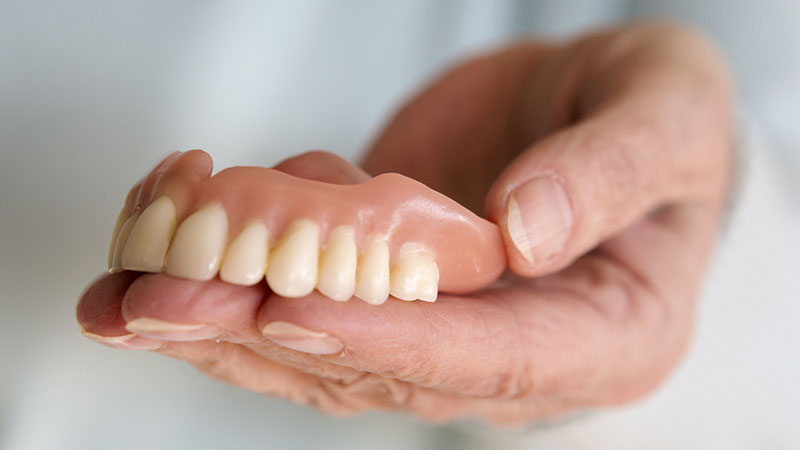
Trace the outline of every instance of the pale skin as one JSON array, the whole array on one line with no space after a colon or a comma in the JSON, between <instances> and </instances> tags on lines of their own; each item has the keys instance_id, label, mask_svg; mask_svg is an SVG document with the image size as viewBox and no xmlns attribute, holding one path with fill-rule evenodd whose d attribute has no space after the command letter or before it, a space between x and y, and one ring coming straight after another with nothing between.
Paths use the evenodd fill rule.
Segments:
<instances>
[{"instance_id":1,"label":"pale skin","mask_svg":"<svg viewBox=\"0 0 800 450\"><path fill-rule=\"evenodd\" d=\"M644 24L593 33L568 44L522 43L478 57L447 72L400 110L368 153L361 170L328 153L308 153L282 163L275 168L295 176L333 183L356 183L382 172L399 172L424 183L499 225L510 271L486 289L464 295L441 294L435 303L390 301L378 307L357 301L335 302L314 293L304 298L288 299L271 295L265 284L237 286L215 279L204 283L160 274L117 273L97 279L78 304L78 320L90 338L117 348L149 350L186 361L211 376L256 392L279 396L338 415L373 410L409 411L434 422L472 416L505 427L638 399L660 384L679 360L690 341L697 296L725 208L732 164L732 89L725 63L701 35L672 24ZM552 179L565 190L558 214L532 209L553 203L529 204L530 195L516 195L519 209L550 220L522 239L509 211L511 193L529 179ZM132 336L124 325L140 318L200 326L140 329ZM277 321L284 332L265 337L261 330ZM312 332L301 336L296 326Z\"/></svg>"}]
</instances>

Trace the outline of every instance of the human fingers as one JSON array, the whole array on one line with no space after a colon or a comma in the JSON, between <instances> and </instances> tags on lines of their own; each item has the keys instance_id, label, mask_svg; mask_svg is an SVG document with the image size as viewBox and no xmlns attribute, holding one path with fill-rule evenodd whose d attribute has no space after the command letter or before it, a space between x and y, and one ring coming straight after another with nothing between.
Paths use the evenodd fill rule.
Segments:
<instances>
[{"instance_id":1,"label":"human fingers","mask_svg":"<svg viewBox=\"0 0 800 450\"><path fill-rule=\"evenodd\" d=\"M81 333L86 337L94 341L113 348L143 350L155 350L161 346L161 341L138 336L125 329L125 321L121 314L121 305L124 295L128 288L137 278L138 274L130 272L123 272L109 275L104 275L90 285L82 295L76 309L76 317L81 327Z\"/></svg>"},{"instance_id":2,"label":"human fingers","mask_svg":"<svg viewBox=\"0 0 800 450\"><path fill-rule=\"evenodd\" d=\"M576 88L577 122L537 141L518 156L497 179L487 195L486 206L488 217L499 225L503 234L511 269L520 275L533 276L555 272L571 264L575 259L659 207L687 202L719 203L724 196L730 169L731 105L730 87L724 65L709 44L695 34L673 26L635 27L614 36L603 35L595 46L594 62L582 65L584 73ZM540 89L532 90L531 109L550 108ZM529 113L532 118L548 112ZM577 47L584 53L586 44Z\"/></svg>"}]
</instances>

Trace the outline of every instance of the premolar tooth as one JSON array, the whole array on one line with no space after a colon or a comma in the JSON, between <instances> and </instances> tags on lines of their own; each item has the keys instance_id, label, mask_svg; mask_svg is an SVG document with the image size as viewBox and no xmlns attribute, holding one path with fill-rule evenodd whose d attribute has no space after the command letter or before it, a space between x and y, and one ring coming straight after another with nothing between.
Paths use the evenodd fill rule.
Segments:
<instances>
[{"instance_id":1,"label":"premolar tooth","mask_svg":"<svg viewBox=\"0 0 800 450\"><path fill-rule=\"evenodd\" d=\"M122 226L119 232L115 245L113 260L113 262L108 272L114 273L123 270L122 264L123 252L129 236L141 213L140 209L129 217Z\"/></svg>"},{"instance_id":2,"label":"premolar tooth","mask_svg":"<svg viewBox=\"0 0 800 450\"><path fill-rule=\"evenodd\" d=\"M211 205L195 212L184 220L177 229L170 249L167 255L165 271L169 275L201 281L211 280L217 273L227 241L227 216L221 205Z\"/></svg>"},{"instance_id":3,"label":"premolar tooth","mask_svg":"<svg viewBox=\"0 0 800 450\"><path fill-rule=\"evenodd\" d=\"M432 302L436 300L438 289L438 269L432 255L423 251L417 251L402 255L391 271L391 295L399 299L408 301L419 300Z\"/></svg>"},{"instance_id":4,"label":"premolar tooth","mask_svg":"<svg viewBox=\"0 0 800 450\"><path fill-rule=\"evenodd\" d=\"M265 225L259 222L254 222L244 228L228 246L220 271L220 278L229 283L248 286L258 283L265 276L268 252L268 231Z\"/></svg>"},{"instance_id":5,"label":"premolar tooth","mask_svg":"<svg viewBox=\"0 0 800 450\"><path fill-rule=\"evenodd\" d=\"M317 285L317 289L326 296L336 301L348 301L353 295L355 288L357 257L357 250L354 235L354 230L350 227L338 227L331 232L326 249L321 253L319 264L319 279Z\"/></svg>"},{"instance_id":6,"label":"premolar tooth","mask_svg":"<svg viewBox=\"0 0 800 450\"><path fill-rule=\"evenodd\" d=\"M390 289L389 256L389 250L386 241L380 240L375 240L370 244L365 253L360 259L358 263L356 288L355 295L368 303L375 305L379 305L385 302L388 297Z\"/></svg>"},{"instance_id":7,"label":"premolar tooth","mask_svg":"<svg viewBox=\"0 0 800 450\"><path fill-rule=\"evenodd\" d=\"M111 243L110 244L108 258L108 269L111 270L114 265L114 254L119 235L122 228L127 218L126 207L123 207L115 223L114 229L112 233Z\"/></svg>"},{"instance_id":8,"label":"premolar tooth","mask_svg":"<svg viewBox=\"0 0 800 450\"><path fill-rule=\"evenodd\" d=\"M307 219L299 219L289 226L271 254L267 274L267 280L270 287L276 294L285 297L300 297L308 295L313 291L317 281L317 275L319 248L319 228L317 224Z\"/></svg>"},{"instance_id":9,"label":"premolar tooth","mask_svg":"<svg viewBox=\"0 0 800 450\"><path fill-rule=\"evenodd\" d=\"M142 213L129 235L123 251L122 264L123 269L147 272L161 272L164 263L164 259L176 226L176 212L174 204L168 196L161 196L150 204Z\"/></svg>"}]
</instances>

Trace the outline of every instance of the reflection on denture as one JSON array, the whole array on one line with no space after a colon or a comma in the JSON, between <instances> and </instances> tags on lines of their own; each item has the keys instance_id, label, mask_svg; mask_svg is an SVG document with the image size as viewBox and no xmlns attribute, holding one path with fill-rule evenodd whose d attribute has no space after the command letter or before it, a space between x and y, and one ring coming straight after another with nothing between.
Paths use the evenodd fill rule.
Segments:
<instances>
[{"instance_id":1,"label":"reflection on denture","mask_svg":"<svg viewBox=\"0 0 800 450\"><path fill-rule=\"evenodd\" d=\"M392 268L388 242L385 237L373 236L359 255L354 228L349 226L334 227L323 246L320 241L320 226L311 220L302 218L293 221L270 248L270 231L259 221L248 222L228 243L228 219L224 208L218 204L211 204L192 213L178 225L175 205L168 196L162 195L144 209L126 218L124 210L115 227L109 254L109 271L132 270L155 273L163 272L176 277L204 281L220 276L223 281L239 285L254 285L266 277L267 283L276 294L286 297L303 297L315 290L336 301L346 301L355 296L370 304L377 305L384 303L390 295L405 301L421 300L432 302L437 298L439 275L434 256L420 245L408 244L402 246Z\"/></svg>"}]
</instances>

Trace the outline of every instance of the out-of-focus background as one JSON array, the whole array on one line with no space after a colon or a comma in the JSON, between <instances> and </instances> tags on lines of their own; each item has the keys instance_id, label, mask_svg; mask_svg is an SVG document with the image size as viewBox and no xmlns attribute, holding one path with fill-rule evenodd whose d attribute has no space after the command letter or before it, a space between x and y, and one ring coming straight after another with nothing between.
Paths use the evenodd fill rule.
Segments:
<instances>
[{"instance_id":1,"label":"out-of-focus background","mask_svg":"<svg viewBox=\"0 0 800 450\"><path fill-rule=\"evenodd\" d=\"M507 1L256 1L252 2L142 1L137 2L2 0L0 11L0 448L12 450L47 449L287 448L364 449L451 448L800 449L800 326L800 181L800 3L793 0ZM218 167L241 164L271 165L292 154L312 148L326 148L354 161L398 104L446 66L473 53L530 34L561 39L603 24L652 16L670 17L696 24L712 36L728 55L740 81L746 162L740 197L722 242L701 302L696 342L686 361L663 387L643 403L524 433L502 434L430 426L404 415L371 414L339 420L275 399L262 397L213 381L179 362L147 353L112 350L82 338L73 314L82 287L104 270L108 239L118 210L130 185L169 150L203 148L211 153Z\"/></svg>"}]
</instances>

